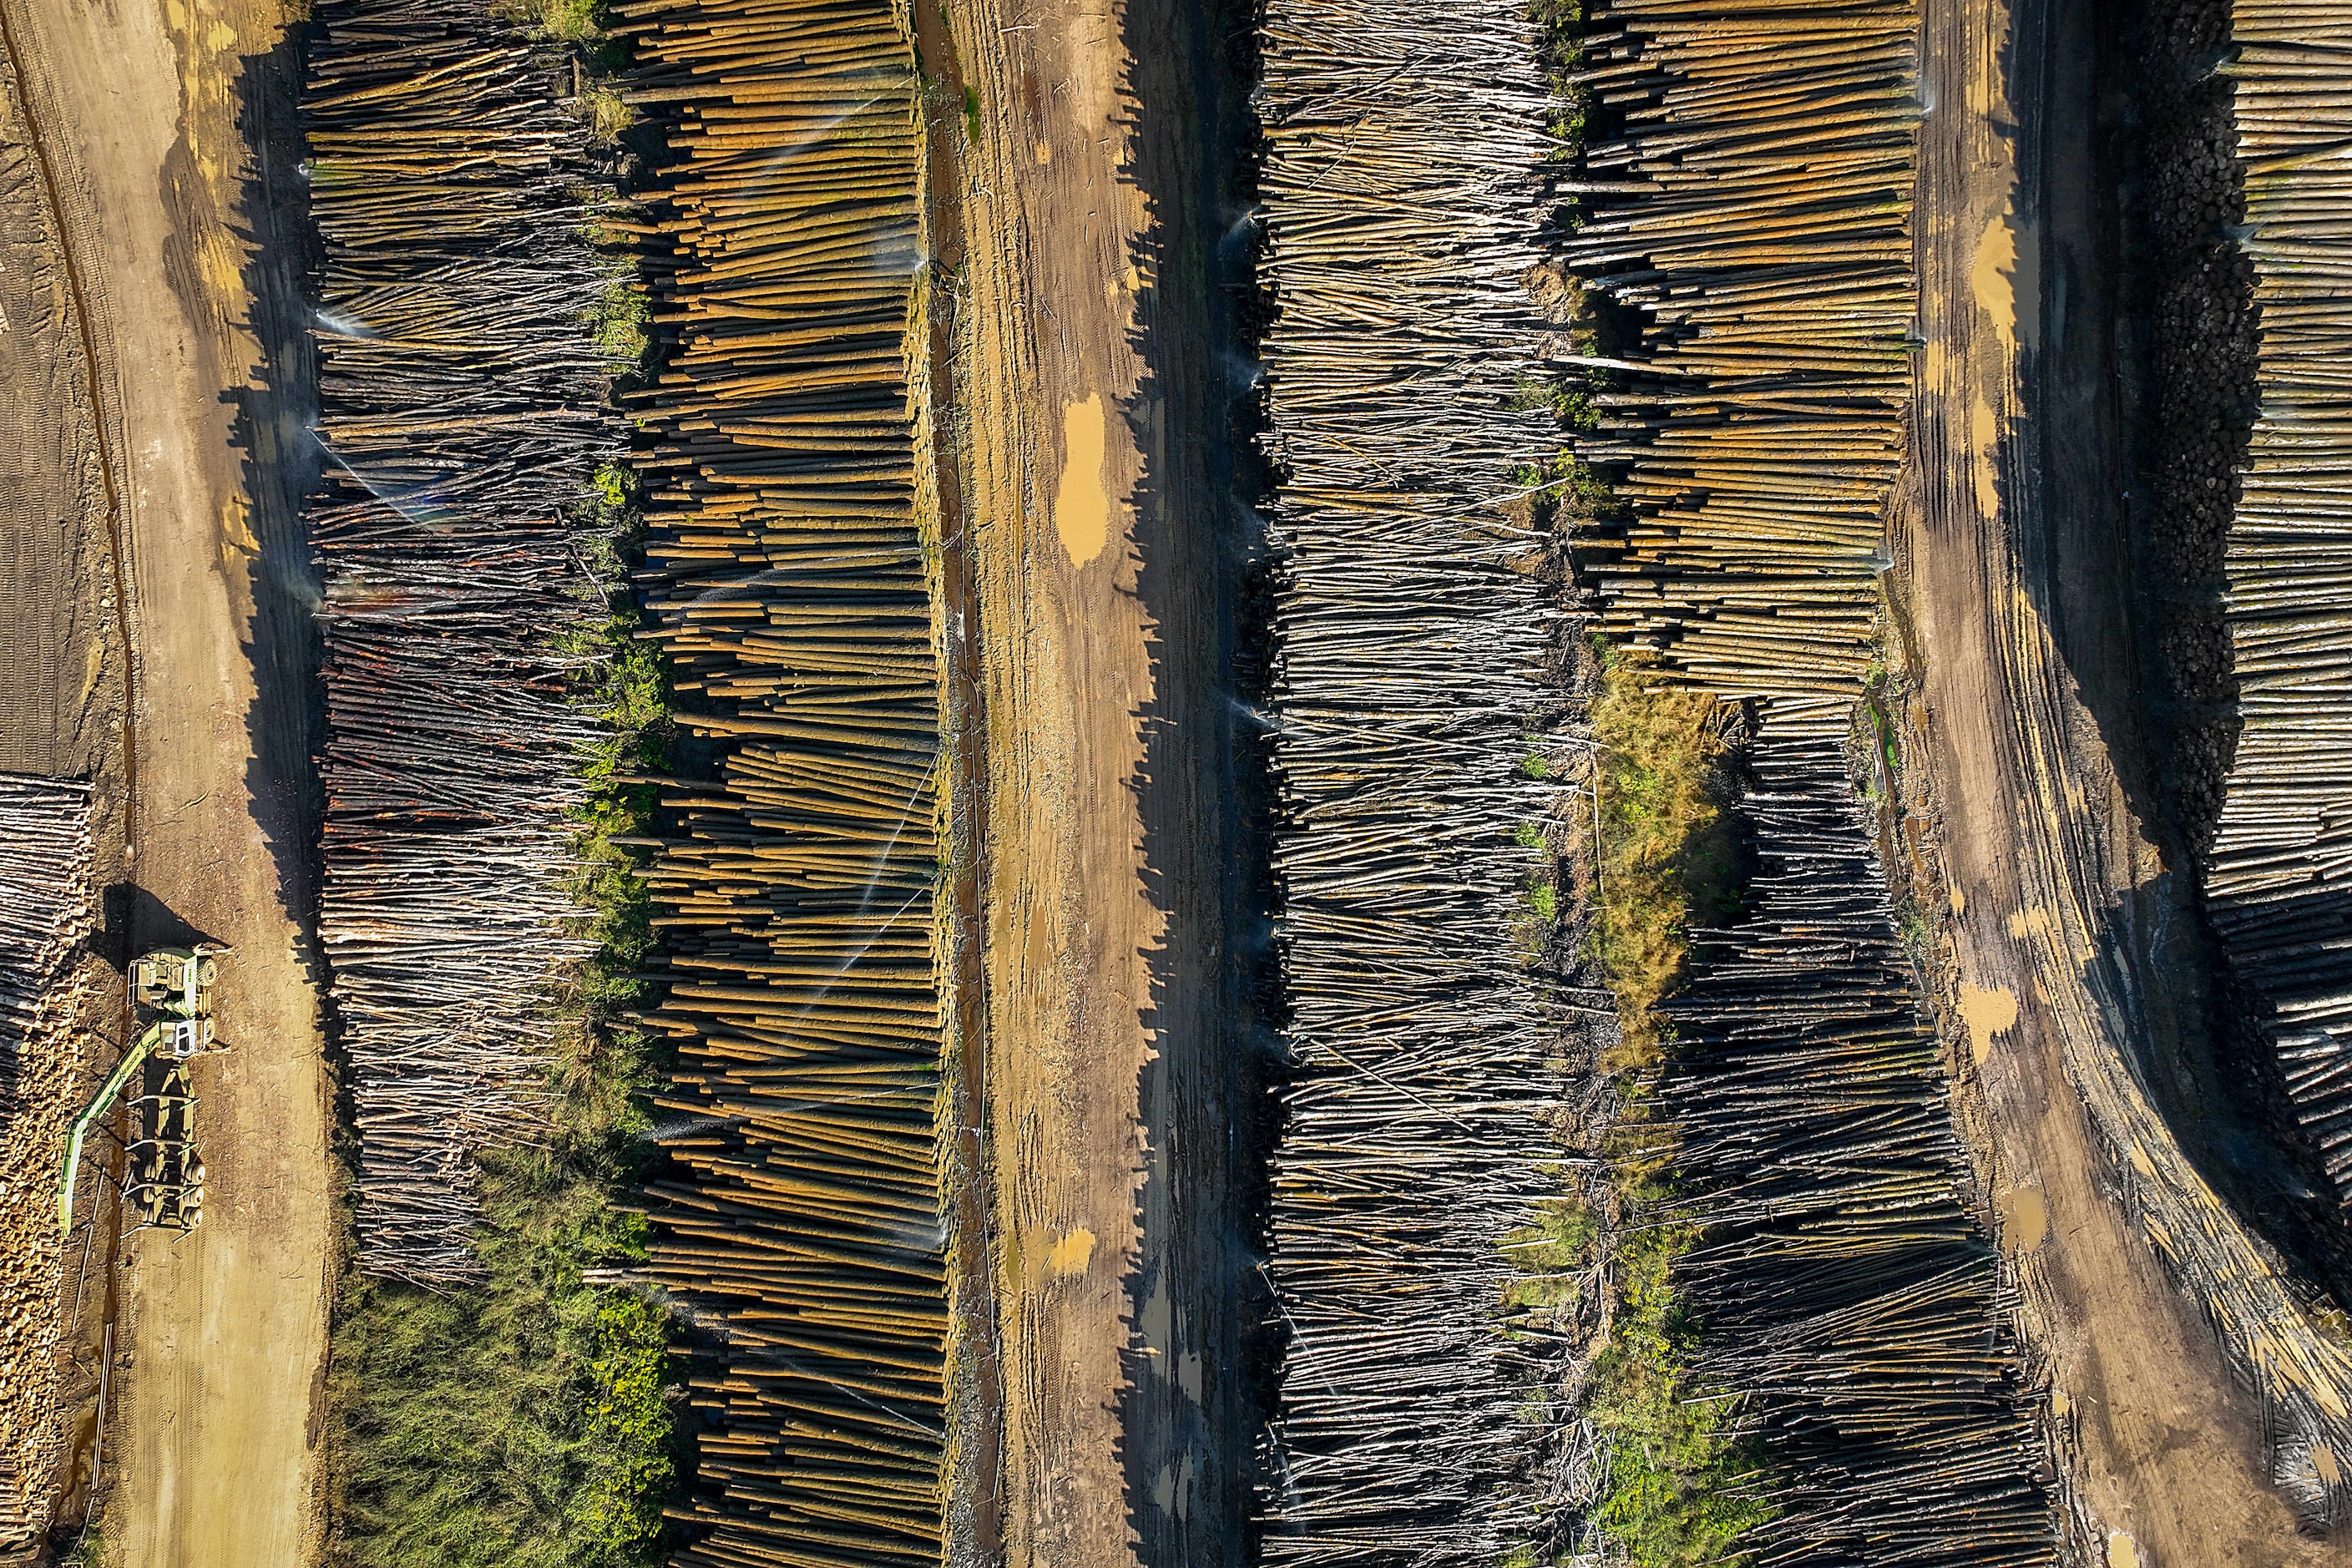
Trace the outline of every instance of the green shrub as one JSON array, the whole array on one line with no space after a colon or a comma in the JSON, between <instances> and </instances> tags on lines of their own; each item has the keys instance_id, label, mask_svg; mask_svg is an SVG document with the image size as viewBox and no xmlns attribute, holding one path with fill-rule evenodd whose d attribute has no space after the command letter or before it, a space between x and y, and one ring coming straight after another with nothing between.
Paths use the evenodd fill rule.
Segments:
<instances>
[{"instance_id":1,"label":"green shrub","mask_svg":"<svg viewBox=\"0 0 2352 1568\"><path fill-rule=\"evenodd\" d=\"M1772 1510L1754 1495L1759 1472L1754 1443L1742 1440L1729 1421L1730 1402L1693 1385L1689 1370L1697 1335L1672 1279L1674 1266L1697 1238L1692 1227L1666 1222L1622 1237L1618 1256L1617 1313L1609 1342L1596 1360L1588 1415L1611 1447L1610 1489L1594 1515L1594 1522L1624 1548L1637 1568L1690 1568L1746 1562L1736 1544L1743 1533L1771 1517Z\"/></svg>"}]
</instances>

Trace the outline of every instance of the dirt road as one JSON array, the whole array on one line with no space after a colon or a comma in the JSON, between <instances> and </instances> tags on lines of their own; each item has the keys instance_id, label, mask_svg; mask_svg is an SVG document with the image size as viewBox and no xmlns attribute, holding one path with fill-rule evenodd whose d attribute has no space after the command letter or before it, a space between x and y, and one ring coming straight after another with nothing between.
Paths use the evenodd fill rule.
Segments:
<instances>
[{"instance_id":1,"label":"dirt road","mask_svg":"<svg viewBox=\"0 0 2352 1568\"><path fill-rule=\"evenodd\" d=\"M1104 1568L1125 1562L1206 1564L1238 1561L1247 1498L1245 1394L1228 1371L1237 1364L1246 1259L1234 1196L1247 1016L1241 959L1230 946L1247 879L1234 848L1248 797L1235 755L1231 593L1239 577L1225 441L1233 390L1218 370L1219 304L1209 276L1221 158L1205 15L1182 0L993 0L954 11L952 46L978 136L961 151L961 224L970 247L954 302L962 527L976 588L989 784L980 888L986 967L986 1122L1002 1375L1001 1531L1007 1563Z\"/></svg>"},{"instance_id":2,"label":"dirt road","mask_svg":"<svg viewBox=\"0 0 2352 1568\"><path fill-rule=\"evenodd\" d=\"M2137 804L2132 735L2113 716L2135 669L2116 594L2120 461L2097 253L2102 195L2091 179L2091 6L2070 0L1929 0L1920 237L1923 350L1916 465L1897 516L1898 593L1925 674L1920 722L1937 801L1958 965L1956 1007L1977 1077L1972 1106L1990 1135L1994 1194L2025 1296L2029 1332L2049 1365L2084 1516L2082 1549L2112 1563L2245 1565L2352 1561L2345 1547L2304 1536L2270 1476L2262 1410L2224 1363L2200 1305L2176 1290L2131 1205L2118 1200L2118 1174L2210 1225L2255 1296L2267 1284L2281 1311L2252 1331L2293 1339L2292 1310L2262 1272L2263 1250L2218 1202L2144 1087L2163 1070L2177 998L2149 978L2179 963L2166 925L2180 900Z\"/></svg>"},{"instance_id":3,"label":"dirt road","mask_svg":"<svg viewBox=\"0 0 2352 1568\"><path fill-rule=\"evenodd\" d=\"M255 157L289 123L289 68L277 5L221 0L4 0L26 69L31 118L56 170L64 243L87 297L130 569L138 774L120 887L110 895L120 938L140 947L194 933L235 946L218 1005L218 1032L232 1052L198 1064L195 1127L210 1171L205 1225L183 1239L148 1232L121 1245L114 1392L104 1453L109 1561L145 1568L251 1568L310 1561L318 1542L315 1453L333 1233L327 1151L328 1083L303 917L313 897L299 860L307 836L306 610L299 524L301 417L280 398L299 327L291 272L299 234L269 198L292 161ZM265 267L259 244L282 244Z\"/></svg>"}]
</instances>

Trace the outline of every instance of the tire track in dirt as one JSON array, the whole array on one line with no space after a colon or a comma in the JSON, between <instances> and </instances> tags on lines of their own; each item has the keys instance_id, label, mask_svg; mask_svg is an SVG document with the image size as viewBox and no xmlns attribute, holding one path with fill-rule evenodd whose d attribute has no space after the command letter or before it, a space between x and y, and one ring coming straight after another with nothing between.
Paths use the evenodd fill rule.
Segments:
<instances>
[{"instance_id":1,"label":"tire track in dirt","mask_svg":"<svg viewBox=\"0 0 2352 1568\"><path fill-rule=\"evenodd\" d=\"M2007 1214L2037 1215L2003 1235L2026 1301L2025 1323L2053 1382L2052 1414L2072 1484L2076 1552L2119 1564L2296 1564L2345 1561L2341 1547L2305 1535L2269 1472L2269 1420L2231 1361L2326 1403L2342 1392L2343 1358L2311 1334L2255 1239L2202 1181L2135 1075L2163 1017L2138 985L2133 914L2162 870L2075 682L2104 678L2084 661L2082 629L2062 651L2052 623L2095 563L2061 557L2079 521L2062 510L2104 461L2099 407L2043 407L2079 344L2061 334L2086 331L2079 237L2091 204L2074 184L2087 46L2075 0L1928 0L1927 104L1919 194L1923 350L1914 459L1895 519L1899 587L1923 697L1912 718L1932 784L1958 975L1947 1011L1964 1046L1963 1123L1990 1153L1990 1191ZM2193 1296L2176 1287L2185 1259L2205 1272Z\"/></svg>"},{"instance_id":2,"label":"tire track in dirt","mask_svg":"<svg viewBox=\"0 0 2352 1568\"><path fill-rule=\"evenodd\" d=\"M131 575L125 547L124 520L113 447L109 432L111 407L103 383L103 365L89 294L77 257L76 222L87 232L89 217L85 196L69 218L47 133L33 100L39 95L37 79L30 76L9 0L0 0L0 44L17 89L15 96L57 241L57 261L69 295L71 310L81 348L92 430L104 500L103 511L113 597L112 629L128 665L127 689L138 689L136 644L132 637ZM136 847L137 757L137 702L123 703L119 763L123 804L122 831L127 847Z\"/></svg>"}]
</instances>

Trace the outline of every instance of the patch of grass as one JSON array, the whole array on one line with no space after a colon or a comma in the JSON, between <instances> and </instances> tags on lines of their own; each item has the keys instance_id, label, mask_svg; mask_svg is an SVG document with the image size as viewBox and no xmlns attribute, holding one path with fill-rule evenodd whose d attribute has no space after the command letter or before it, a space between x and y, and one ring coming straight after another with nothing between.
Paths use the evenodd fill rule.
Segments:
<instances>
[{"instance_id":1,"label":"patch of grass","mask_svg":"<svg viewBox=\"0 0 2352 1568\"><path fill-rule=\"evenodd\" d=\"M976 145L981 139L982 128L979 96L975 88L966 85L963 93L963 112L969 142Z\"/></svg>"},{"instance_id":2,"label":"patch of grass","mask_svg":"<svg viewBox=\"0 0 2352 1568\"><path fill-rule=\"evenodd\" d=\"M1575 1195L1565 1195L1542 1203L1536 1224L1510 1232L1503 1244L1517 1275L1506 1288L1503 1303L1507 1322L1532 1312L1551 1311L1575 1299L1578 1278L1591 1266L1599 1233L1598 1222L1589 1207Z\"/></svg>"},{"instance_id":3,"label":"patch of grass","mask_svg":"<svg viewBox=\"0 0 2352 1568\"><path fill-rule=\"evenodd\" d=\"M630 637L638 617L621 592L635 518L628 475L608 465L583 500L593 527L584 563L613 596L606 617L558 641L604 727L576 764L589 790L574 814L580 896L597 951L567 982L548 1025L555 1047L555 1125L544 1144L481 1155L482 1222L472 1241L485 1278L448 1295L354 1274L340 1301L330 1378L333 1527L325 1559L331 1568L650 1568L661 1557L662 1502L674 1479L664 1309L634 1289L600 1281L595 1271L645 1261L646 1225L617 1201L640 1175L645 1099L658 1068L648 1039L619 1020L646 999L640 973L656 942L638 847L614 841L647 832L657 790L634 779L665 765L671 731L665 672L656 651Z\"/></svg>"},{"instance_id":4,"label":"patch of grass","mask_svg":"<svg viewBox=\"0 0 2352 1568\"><path fill-rule=\"evenodd\" d=\"M601 293L590 315L589 324L593 342L618 372L642 365L650 343L651 322L649 300L628 260L617 259L607 273Z\"/></svg>"},{"instance_id":5,"label":"patch of grass","mask_svg":"<svg viewBox=\"0 0 2352 1568\"><path fill-rule=\"evenodd\" d=\"M495 13L525 25L547 37L568 43L591 44L602 42L607 35L604 0L500 0Z\"/></svg>"},{"instance_id":6,"label":"patch of grass","mask_svg":"<svg viewBox=\"0 0 2352 1568\"><path fill-rule=\"evenodd\" d=\"M1736 1544L1743 1533L1772 1517L1770 1507L1752 1494L1760 1474L1758 1453L1733 1424L1734 1404L1694 1384L1691 1371L1697 1333L1674 1280L1674 1265L1697 1240L1693 1226L1659 1222L1622 1236L1617 1254L1617 1311L1609 1342L1595 1361L1587 1414L1611 1447L1610 1486L1592 1520L1622 1547L1637 1568L1695 1568L1747 1562Z\"/></svg>"},{"instance_id":7,"label":"patch of grass","mask_svg":"<svg viewBox=\"0 0 2352 1568\"><path fill-rule=\"evenodd\" d=\"M618 89L603 80L584 84L581 96L581 103L594 138L610 143L637 122L637 111L624 97Z\"/></svg>"},{"instance_id":8,"label":"patch of grass","mask_svg":"<svg viewBox=\"0 0 2352 1568\"><path fill-rule=\"evenodd\" d=\"M1592 936L1593 951L1617 997L1622 1041L1603 1065L1612 1071L1655 1067L1662 1058L1663 1033L1656 1006L1682 980L1688 951L1684 930L1693 915L1717 921L1737 914L1741 893L1738 846L1721 805L1731 710L1708 694L1664 685L1648 661L1602 645L1603 678L1590 715L1598 752L1601 887Z\"/></svg>"},{"instance_id":9,"label":"patch of grass","mask_svg":"<svg viewBox=\"0 0 2352 1568\"><path fill-rule=\"evenodd\" d=\"M1539 56L1555 100L1549 126L1558 144L1552 154L1556 162L1571 162L1580 155L1592 104L1591 89L1575 83L1572 76L1583 67L1582 39L1587 22L1586 0L1533 0L1527 12L1538 32Z\"/></svg>"}]
</instances>

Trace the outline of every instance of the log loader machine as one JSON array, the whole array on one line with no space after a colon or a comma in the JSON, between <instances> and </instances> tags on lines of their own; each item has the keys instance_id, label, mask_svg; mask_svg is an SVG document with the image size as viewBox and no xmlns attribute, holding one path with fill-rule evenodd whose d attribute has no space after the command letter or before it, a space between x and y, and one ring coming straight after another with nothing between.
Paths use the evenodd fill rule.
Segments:
<instances>
[{"instance_id":1,"label":"log loader machine","mask_svg":"<svg viewBox=\"0 0 2352 1568\"><path fill-rule=\"evenodd\" d=\"M227 950L208 943L193 947L157 949L136 959L130 968L129 984L136 1035L131 1045L93 1099L69 1126L59 1180L58 1202L61 1233L71 1232L79 1167L86 1135L113 1107L130 1079L152 1057L181 1063L213 1047L212 988L219 977L219 959ZM201 1214L201 1198L181 1207L188 1215Z\"/></svg>"}]
</instances>

